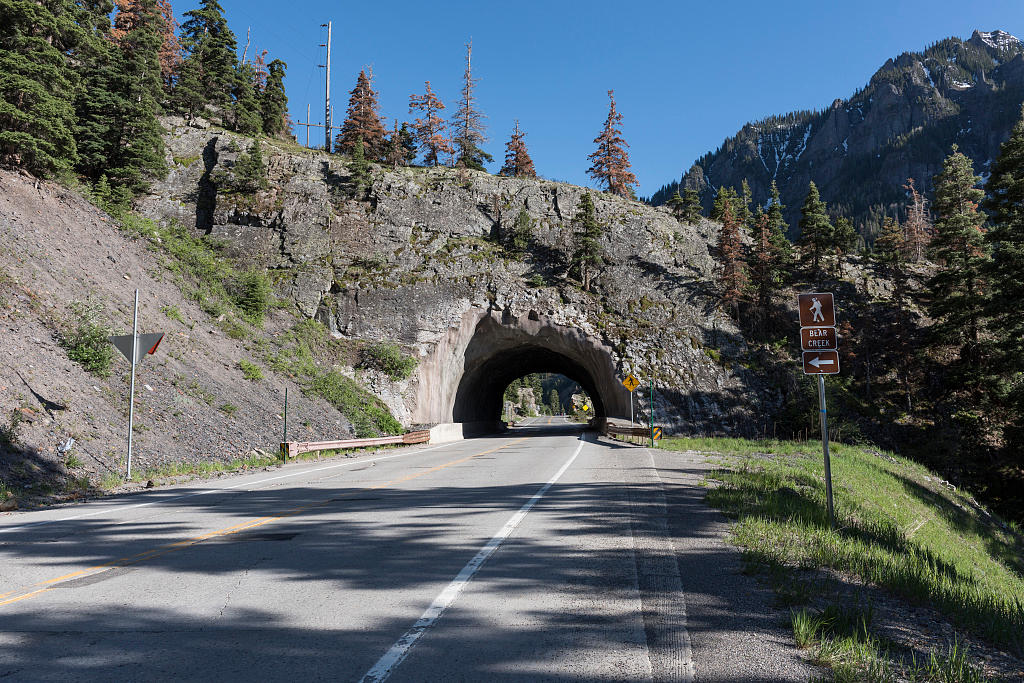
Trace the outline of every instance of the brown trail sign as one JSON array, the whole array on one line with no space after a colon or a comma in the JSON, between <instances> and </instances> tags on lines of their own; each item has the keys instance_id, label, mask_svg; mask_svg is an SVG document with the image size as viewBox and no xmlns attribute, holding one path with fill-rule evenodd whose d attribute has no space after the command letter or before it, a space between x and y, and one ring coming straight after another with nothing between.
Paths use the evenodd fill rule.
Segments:
<instances>
[{"instance_id":1,"label":"brown trail sign","mask_svg":"<svg viewBox=\"0 0 1024 683\"><path fill-rule=\"evenodd\" d=\"M804 327L800 329L801 343L801 347L804 351L827 350L836 350L838 341L835 327Z\"/></svg>"},{"instance_id":2,"label":"brown trail sign","mask_svg":"<svg viewBox=\"0 0 1024 683\"><path fill-rule=\"evenodd\" d=\"M798 303L801 327L811 327L815 326L828 327L835 327L835 321L834 302L832 293L809 293L798 295Z\"/></svg>"},{"instance_id":3,"label":"brown trail sign","mask_svg":"<svg viewBox=\"0 0 1024 683\"><path fill-rule=\"evenodd\" d=\"M805 374L835 374L839 373L839 357L837 351L805 351L803 354L803 370Z\"/></svg>"}]
</instances>

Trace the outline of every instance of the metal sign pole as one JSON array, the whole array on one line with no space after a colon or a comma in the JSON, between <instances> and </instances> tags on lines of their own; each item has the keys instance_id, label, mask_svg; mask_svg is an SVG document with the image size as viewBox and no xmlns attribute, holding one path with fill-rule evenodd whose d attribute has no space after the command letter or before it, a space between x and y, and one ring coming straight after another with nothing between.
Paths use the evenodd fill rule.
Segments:
<instances>
[{"instance_id":1,"label":"metal sign pole","mask_svg":"<svg viewBox=\"0 0 1024 683\"><path fill-rule=\"evenodd\" d=\"M630 390L630 398L631 420L631 428L634 423L634 392Z\"/></svg>"},{"instance_id":2,"label":"metal sign pole","mask_svg":"<svg viewBox=\"0 0 1024 683\"><path fill-rule=\"evenodd\" d=\"M818 374L818 382L820 414L824 460L827 506L830 524L830 528L835 528L835 524L831 475L830 466L829 441L827 419L827 412L825 394L824 375Z\"/></svg>"},{"instance_id":3,"label":"metal sign pole","mask_svg":"<svg viewBox=\"0 0 1024 683\"><path fill-rule=\"evenodd\" d=\"M284 407L283 416L284 420L283 437L282 441L287 443L288 429L288 388L286 385L284 395Z\"/></svg>"},{"instance_id":4,"label":"metal sign pole","mask_svg":"<svg viewBox=\"0 0 1024 683\"><path fill-rule=\"evenodd\" d=\"M650 383L650 420L651 442L651 447L655 447L654 430L654 397L653 378L651 378Z\"/></svg>"},{"instance_id":5,"label":"metal sign pole","mask_svg":"<svg viewBox=\"0 0 1024 683\"><path fill-rule=\"evenodd\" d=\"M136 288L134 300L134 312L131 361L130 392L130 400L128 446L126 473L126 480L131 480L131 469L133 442L134 400L135 376L137 357L138 331L138 306L139 290Z\"/></svg>"}]
</instances>

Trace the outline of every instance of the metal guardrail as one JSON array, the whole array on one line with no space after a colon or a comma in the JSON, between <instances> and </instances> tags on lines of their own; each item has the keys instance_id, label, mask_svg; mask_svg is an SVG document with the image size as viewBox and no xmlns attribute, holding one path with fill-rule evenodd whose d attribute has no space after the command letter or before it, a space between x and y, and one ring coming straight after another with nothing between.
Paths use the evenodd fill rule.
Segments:
<instances>
[{"instance_id":1,"label":"metal guardrail","mask_svg":"<svg viewBox=\"0 0 1024 683\"><path fill-rule=\"evenodd\" d=\"M281 455L286 459L296 457L300 454L327 450L336 450L377 446L403 444L407 445L425 443L429 442L430 436L430 430L410 432L403 435L386 437L363 439L353 439L333 441L307 442L300 442L290 441L281 443Z\"/></svg>"},{"instance_id":2,"label":"metal guardrail","mask_svg":"<svg viewBox=\"0 0 1024 683\"><path fill-rule=\"evenodd\" d=\"M607 434L611 436L642 436L650 437L651 429L648 427L641 426L637 427L620 427L609 424L606 428Z\"/></svg>"}]
</instances>

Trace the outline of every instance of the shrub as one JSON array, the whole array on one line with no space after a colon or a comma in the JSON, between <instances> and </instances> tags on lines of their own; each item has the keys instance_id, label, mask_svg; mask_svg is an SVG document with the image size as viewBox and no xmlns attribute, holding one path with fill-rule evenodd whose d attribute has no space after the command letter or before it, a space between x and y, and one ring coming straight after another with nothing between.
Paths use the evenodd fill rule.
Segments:
<instances>
[{"instance_id":1,"label":"shrub","mask_svg":"<svg viewBox=\"0 0 1024 683\"><path fill-rule=\"evenodd\" d=\"M100 307L97 303L73 302L70 307L72 315L72 319L58 336L58 340L70 359L80 364L85 370L98 376L106 376L114 359L114 348L107 338L112 334L110 328L99 320Z\"/></svg>"},{"instance_id":2,"label":"shrub","mask_svg":"<svg viewBox=\"0 0 1024 683\"><path fill-rule=\"evenodd\" d=\"M401 425L391 414L381 400L358 385L354 380L335 371L331 371L315 378L310 385L311 390L335 406L352 424L357 438L374 437L384 434L400 434L403 430Z\"/></svg>"},{"instance_id":3,"label":"shrub","mask_svg":"<svg viewBox=\"0 0 1024 683\"><path fill-rule=\"evenodd\" d=\"M233 404L229 403L225 403L221 405L219 409L227 415L232 417L237 411L237 407Z\"/></svg>"},{"instance_id":4,"label":"shrub","mask_svg":"<svg viewBox=\"0 0 1024 683\"><path fill-rule=\"evenodd\" d=\"M243 373L244 378L250 381L258 381L263 379L263 374L260 367L247 360L243 359L239 361L239 366Z\"/></svg>"},{"instance_id":5,"label":"shrub","mask_svg":"<svg viewBox=\"0 0 1024 683\"><path fill-rule=\"evenodd\" d=\"M417 365L417 361L414 357L402 353L401 349L395 344L377 343L364 348L361 354L360 367L375 368L385 373L392 379L397 381L406 379L411 375Z\"/></svg>"},{"instance_id":6,"label":"shrub","mask_svg":"<svg viewBox=\"0 0 1024 683\"><path fill-rule=\"evenodd\" d=\"M265 272L253 267L236 278L232 287L232 296L236 304L246 316L255 321L261 321L264 315L271 305L271 284Z\"/></svg>"},{"instance_id":7,"label":"shrub","mask_svg":"<svg viewBox=\"0 0 1024 683\"><path fill-rule=\"evenodd\" d=\"M233 168L235 178L231 184L233 190L244 193L251 193L268 188L267 170L264 164L262 154L260 141L255 140L247 152L240 154Z\"/></svg>"},{"instance_id":8,"label":"shrub","mask_svg":"<svg viewBox=\"0 0 1024 683\"><path fill-rule=\"evenodd\" d=\"M540 273L534 273L527 281L527 285L533 288L539 288L547 286L546 278Z\"/></svg>"}]
</instances>

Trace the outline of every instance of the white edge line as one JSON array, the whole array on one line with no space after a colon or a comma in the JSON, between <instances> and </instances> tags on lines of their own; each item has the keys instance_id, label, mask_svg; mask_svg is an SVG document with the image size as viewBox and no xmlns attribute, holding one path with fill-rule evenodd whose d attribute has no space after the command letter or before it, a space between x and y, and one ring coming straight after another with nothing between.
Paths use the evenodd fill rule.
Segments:
<instances>
[{"instance_id":1,"label":"white edge line","mask_svg":"<svg viewBox=\"0 0 1024 683\"><path fill-rule=\"evenodd\" d=\"M492 554L520 523L532 508L560 478L577 458L586 440L585 434L580 436L580 443L575 452L561 467L505 524L478 552L461 570L451 582L436 598L409 630L395 642L392 646L363 677L360 683L379 683L387 679L398 665L403 661L417 641L443 614L451 605L476 573Z\"/></svg>"},{"instance_id":2,"label":"white edge line","mask_svg":"<svg viewBox=\"0 0 1024 683\"><path fill-rule=\"evenodd\" d=\"M451 442L437 445L429 448L373 458L362 458L316 468L303 470L250 482L243 482L230 486L211 489L205 489L196 492L148 502L124 506L112 506L91 512L48 520L42 520L9 527L0 527L0 534L12 532L40 526L90 517L108 513L126 511L188 498L210 494L228 492L244 486L256 486L260 484L296 476L369 462L373 462L423 453L452 445L460 442Z\"/></svg>"}]
</instances>

